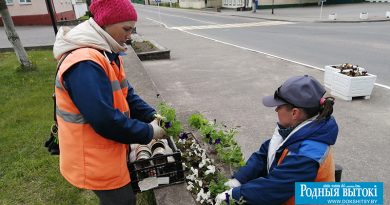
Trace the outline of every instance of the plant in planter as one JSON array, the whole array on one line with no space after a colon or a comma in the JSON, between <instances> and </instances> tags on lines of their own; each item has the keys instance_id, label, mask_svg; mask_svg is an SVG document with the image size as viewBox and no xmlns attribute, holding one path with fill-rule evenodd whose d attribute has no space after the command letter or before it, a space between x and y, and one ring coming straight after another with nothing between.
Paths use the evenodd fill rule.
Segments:
<instances>
[{"instance_id":1,"label":"plant in planter","mask_svg":"<svg viewBox=\"0 0 390 205\"><path fill-rule=\"evenodd\" d=\"M164 128L175 137L178 132L176 145L182 154L182 164L186 175L185 180L187 184L187 188L192 194L197 203L203 205L215 204L215 197L220 193L229 189L224 184L228 179L220 173L214 164L214 161L207 156L206 150L202 148L197 140L192 133L182 132L181 123L176 120L176 113L174 109L165 104L158 105L159 114L165 117L161 125ZM243 159L241 151L233 138L237 132L233 129L229 129L225 130L217 127L215 122L210 122L201 115L199 114L190 115L189 122L190 126L200 130L206 142L212 145L215 150L220 149L217 154L221 160L235 167L239 167ZM227 201L221 204L238 204L238 203L228 198Z\"/></svg>"},{"instance_id":2,"label":"plant in planter","mask_svg":"<svg viewBox=\"0 0 390 205\"><path fill-rule=\"evenodd\" d=\"M369 99L376 79L376 76L368 73L364 68L354 65L346 63L347 64L335 65L329 65L325 66L324 82L325 86L331 89L331 94L345 100L352 100L352 97L358 97L362 96L366 99Z\"/></svg>"},{"instance_id":3,"label":"plant in planter","mask_svg":"<svg viewBox=\"0 0 390 205\"><path fill-rule=\"evenodd\" d=\"M242 153L240 148L234 139L234 137L238 132L234 129L226 129L226 126L222 126L222 128L216 124L216 119L212 123L199 114L194 114L189 117L189 124L193 127L198 129L203 136L204 141L214 148L217 153L218 158L223 162L228 164L230 168L230 176L233 172L233 168L235 169L239 168L245 164ZM228 187L225 187L221 179L219 179L209 186L211 190L212 186L211 194L215 197L219 193L228 190ZM235 201L228 197L224 203L227 204L240 204L240 202Z\"/></svg>"},{"instance_id":4,"label":"plant in planter","mask_svg":"<svg viewBox=\"0 0 390 205\"><path fill-rule=\"evenodd\" d=\"M183 132L183 128L180 122L181 121L176 120L176 111L171 107L163 103L162 103L157 106L159 111L159 114L164 117L161 122L161 125L159 125L165 129L168 136L171 136L175 138L173 139L177 139L179 135L179 134Z\"/></svg>"},{"instance_id":5,"label":"plant in planter","mask_svg":"<svg viewBox=\"0 0 390 205\"><path fill-rule=\"evenodd\" d=\"M241 151L240 147L239 147L233 137L238 133L235 129L231 129L225 130L218 127L215 122L216 120L212 123L199 114L195 114L189 117L189 124L195 128L199 129L200 133L204 136L203 140L210 145L214 146L218 156L221 160L229 165L234 168L239 168L245 164Z\"/></svg>"}]
</instances>

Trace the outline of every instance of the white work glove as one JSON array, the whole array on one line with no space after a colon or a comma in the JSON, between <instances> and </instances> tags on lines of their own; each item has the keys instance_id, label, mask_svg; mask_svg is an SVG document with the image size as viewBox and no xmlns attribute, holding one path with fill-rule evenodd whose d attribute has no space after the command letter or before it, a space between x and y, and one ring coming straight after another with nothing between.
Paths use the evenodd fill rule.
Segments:
<instances>
[{"instance_id":1,"label":"white work glove","mask_svg":"<svg viewBox=\"0 0 390 205\"><path fill-rule=\"evenodd\" d=\"M152 126L153 130L153 139L160 139L164 137L166 133L164 129L160 127L157 119L153 120L150 124Z\"/></svg>"},{"instance_id":2,"label":"white work glove","mask_svg":"<svg viewBox=\"0 0 390 205\"><path fill-rule=\"evenodd\" d=\"M233 188L241 186L241 184L237 179L233 178L234 179L231 179L224 183L225 186L230 186L228 187Z\"/></svg>"},{"instance_id":3,"label":"white work glove","mask_svg":"<svg viewBox=\"0 0 390 205\"><path fill-rule=\"evenodd\" d=\"M160 121L160 120L165 121L166 119L166 117L161 116L161 115L156 113L156 114L153 115L154 118Z\"/></svg>"},{"instance_id":4,"label":"white work glove","mask_svg":"<svg viewBox=\"0 0 390 205\"><path fill-rule=\"evenodd\" d=\"M215 199L216 203L215 205L219 205L224 201L228 198L226 197L230 198L228 199L232 198L232 189L229 190L224 192L217 195ZM228 193L228 197L227 195Z\"/></svg>"}]
</instances>

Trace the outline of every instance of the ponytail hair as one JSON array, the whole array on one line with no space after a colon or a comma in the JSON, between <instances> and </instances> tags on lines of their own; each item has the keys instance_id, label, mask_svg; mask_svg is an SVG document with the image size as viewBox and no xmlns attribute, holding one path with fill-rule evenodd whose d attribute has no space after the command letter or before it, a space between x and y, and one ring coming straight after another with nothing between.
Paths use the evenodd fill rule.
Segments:
<instances>
[{"instance_id":1,"label":"ponytail hair","mask_svg":"<svg viewBox=\"0 0 390 205\"><path fill-rule=\"evenodd\" d=\"M320 103L320 107L319 114L316 119L316 121L319 121L330 118L333 112L333 107L335 99L334 97L325 97L327 98L322 98Z\"/></svg>"},{"instance_id":2,"label":"ponytail hair","mask_svg":"<svg viewBox=\"0 0 390 205\"><path fill-rule=\"evenodd\" d=\"M320 121L328 119L332 115L333 111L333 107L335 99L336 98L331 97L327 97L325 98L321 98L319 107L307 108L300 108L306 113L307 117L307 119L311 118L317 115L318 115L315 121L319 122Z\"/></svg>"}]
</instances>

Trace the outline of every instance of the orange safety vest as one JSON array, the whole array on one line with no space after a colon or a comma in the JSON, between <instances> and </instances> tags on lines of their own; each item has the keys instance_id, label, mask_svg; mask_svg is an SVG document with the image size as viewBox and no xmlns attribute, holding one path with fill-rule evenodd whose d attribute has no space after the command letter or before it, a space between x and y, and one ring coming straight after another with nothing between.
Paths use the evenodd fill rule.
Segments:
<instances>
[{"instance_id":1,"label":"orange safety vest","mask_svg":"<svg viewBox=\"0 0 390 205\"><path fill-rule=\"evenodd\" d=\"M98 64L104 71L111 83L114 108L119 110L130 118L130 110L126 98L128 91L128 86L127 81L123 67L123 62L120 57L120 68L113 62L108 62L108 60L102 53L95 49L89 48L81 48L71 52L63 61L59 69L56 79L55 91L56 97L56 111L58 126L59 146L61 151L60 156L60 170L65 179L73 185L79 188L83 188L93 190L109 190L122 187L130 182L130 176L127 165L127 159L128 145L119 143L103 137L97 133L92 127L84 118L73 102L64 86L63 75L67 70L77 63L82 61L89 60Z\"/></svg>"},{"instance_id":2,"label":"orange safety vest","mask_svg":"<svg viewBox=\"0 0 390 205\"><path fill-rule=\"evenodd\" d=\"M314 181L317 182L335 182L335 165L333 159L333 152L330 146L326 157L321 163L317 173L317 175ZM284 149L282 154L279 160L278 161L278 165L280 165L285 157L288 153L289 152L287 148L285 149ZM295 196L293 196L285 202L284 201L283 205L295 205Z\"/></svg>"}]
</instances>

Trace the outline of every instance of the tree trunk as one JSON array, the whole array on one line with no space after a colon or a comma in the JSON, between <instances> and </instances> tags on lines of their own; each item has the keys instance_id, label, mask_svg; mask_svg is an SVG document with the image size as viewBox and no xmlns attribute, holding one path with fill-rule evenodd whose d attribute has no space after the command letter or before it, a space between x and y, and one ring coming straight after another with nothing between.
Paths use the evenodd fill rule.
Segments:
<instances>
[{"instance_id":1,"label":"tree trunk","mask_svg":"<svg viewBox=\"0 0 390 205\"><path fill-rule=\"evenodd\" d=\"M86 0L87 8L89 12L89 8L92 0Z\"/></svg>"},{"instance_id":2,"label":"tree trunk","mask_svg":"<svg viewBox=\"0 0 390 205\"><path fill-rule=\"evenodd\" d=\"M9 41L12 45L16 54L21 65L23 70L28 70L32 69L32 64L28 57L27 53L24 48L17 33L16 32L13 22L8 10L5 0L0 0L0 13L2 17L2 20L4 25L5 31Z\"/></svg>"}]
</instances>

